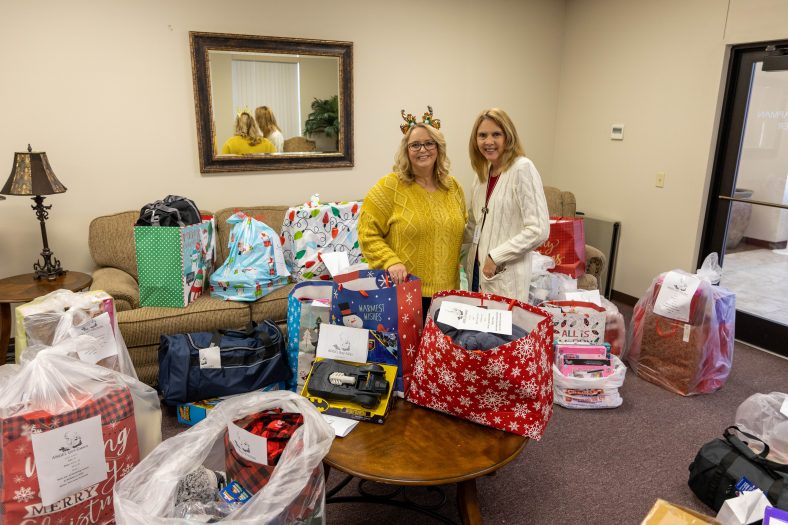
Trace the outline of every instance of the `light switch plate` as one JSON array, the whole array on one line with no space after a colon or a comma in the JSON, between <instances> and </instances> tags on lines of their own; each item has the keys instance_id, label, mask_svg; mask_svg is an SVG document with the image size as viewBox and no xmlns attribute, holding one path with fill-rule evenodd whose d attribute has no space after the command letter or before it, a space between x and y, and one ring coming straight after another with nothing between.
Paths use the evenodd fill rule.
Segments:
<instances>
[{"instance_id":1,"label":"light switch plate","mask_svg":"<svg viewBox=\"0 0 788 525\"><path fill-rule=\"evenodd\" d=\"M624 124L613 124L611 127L611 140L623 140L624 132Z\"/></svg>"}]
</instances>

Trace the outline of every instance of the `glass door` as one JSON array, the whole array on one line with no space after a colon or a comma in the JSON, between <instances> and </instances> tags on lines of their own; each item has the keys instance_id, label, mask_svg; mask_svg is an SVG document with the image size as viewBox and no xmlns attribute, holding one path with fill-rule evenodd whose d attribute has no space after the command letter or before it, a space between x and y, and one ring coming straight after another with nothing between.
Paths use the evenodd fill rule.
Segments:
<instances>
[{"instance_id":1,"label":"glass door","mask_svg":"<svg viewBox=\"0 0 788 525\"><path fill-rule=\"evenodd\" d=\"M773 59L783 47L788 48L788 41L736 46L732 48L706 217L699 261L711 252L719 252L723 269L722 286L736 292L737 313L736 338L788 357L788 75L783 58Z\"/></svg>"}]
</instances>

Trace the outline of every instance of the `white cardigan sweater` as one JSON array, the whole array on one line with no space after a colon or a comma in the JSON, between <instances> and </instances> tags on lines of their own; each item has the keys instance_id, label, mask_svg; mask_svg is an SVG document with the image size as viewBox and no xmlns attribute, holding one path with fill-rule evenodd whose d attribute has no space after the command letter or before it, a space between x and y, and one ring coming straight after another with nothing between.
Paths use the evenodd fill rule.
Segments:
<instances>
[{"instance_id":1,"label":"white cardigan sweater","mask_svg":"<svg viewBox=\"0 0 788 525\"><path fill-rule=\"evenodd\" d=\"M465 264L468 281L472 281L474 261L478 253L480 288L482 292L495 294L527 302L531 276L531 251L540 246L549 237L549 220L548 209L540 176L533 162L525 157L518 157L509 169L500 174L489 200L486 218L483 213L485 202L487 183L474 179L469 217L465 233L465 243L471 244ZM482 269L488 253L498 267L499 273L488 279L484 276ZM478 224L481 228L478 245L471 242Z\"/></svg>"}]
</instances>

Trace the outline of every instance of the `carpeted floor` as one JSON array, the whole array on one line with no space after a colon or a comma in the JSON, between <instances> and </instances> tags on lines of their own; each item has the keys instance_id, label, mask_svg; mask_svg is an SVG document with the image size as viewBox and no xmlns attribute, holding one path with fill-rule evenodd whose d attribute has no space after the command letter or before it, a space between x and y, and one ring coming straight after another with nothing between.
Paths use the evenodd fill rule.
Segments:
<instances>
[{"instance_id":1,"label":"carpeted floor","mask_svg":"<svg viewBox=\"0 0 788 525\"><path fill-rule=\"evenodd\" d=\"M482 515L486 524L539 525L573 523L589 524L639 524L658 497L709 514L713 513L687 487L688 467L701 445L720 435L727 426L733 424L736 409L744 399L756 392L788 391L788 360L736 342L733 369L727 383L720 391L709 395L682 397L638 378L629 371L622 390L623 405L617 409L584 411L565 409L557 406L542 441L529 443L520 456L497 473L477 480ZM413 511L388 506L354 503L327 505L327 522L331 524L418 524L436 522ZM447 501L439 512L453 520L458 520L454 487L446 487ZM426 503L434 500L434 494L414 488L407 490L409 498ZM164 433L166 437L183 428L173 422L174 416L171 411L165 418ZM329 489L345 476L333 471L328 483ZM354 481L341 491L340 495L356 494Z\"/></svg>"}]
</instances>

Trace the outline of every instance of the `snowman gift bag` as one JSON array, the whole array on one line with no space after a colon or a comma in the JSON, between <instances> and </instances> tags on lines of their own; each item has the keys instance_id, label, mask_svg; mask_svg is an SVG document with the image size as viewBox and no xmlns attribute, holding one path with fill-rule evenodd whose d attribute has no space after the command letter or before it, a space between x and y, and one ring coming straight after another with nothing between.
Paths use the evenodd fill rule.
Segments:
<instances>
[{"instance_id":1,"label":"snowman gift bag","mask_svg":"<svg viewBox=\"0 0 788 525\"><path fill-rule=\"evenodd\" d=\"M416 276L408 275L406 282L395 286L385 270L360 270L335 277L331 302L331 324L335 324L387 333L397 333L399 353L397 377L393 392L400 394L406 392L413 362L419 343L423 326L422 319L421 282Z\"/></svg>"}]
</instances>

